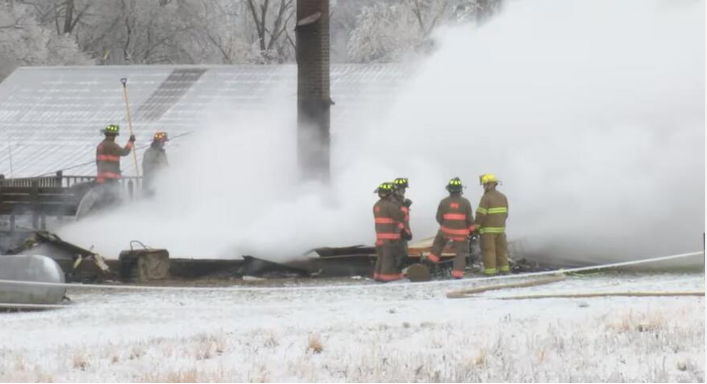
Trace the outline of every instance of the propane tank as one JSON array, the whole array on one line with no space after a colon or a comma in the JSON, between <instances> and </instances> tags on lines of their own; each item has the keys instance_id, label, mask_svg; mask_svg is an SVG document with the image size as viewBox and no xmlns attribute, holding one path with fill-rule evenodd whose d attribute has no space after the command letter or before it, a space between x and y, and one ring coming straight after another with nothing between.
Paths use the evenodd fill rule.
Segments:
<instances>
[{"instance_id":1,"label":"propane tank","mask_svg":"<svg viewBox=\"0 0 707 384\"><path fill-rule=\"evenodd\" d=\"M59 265L49 257L38 255L17 255L15 256L0 256L0 280L11 280L56 283L65 283L64 274ZM14 283L0 282L0 303L21 304L56 304L61 302L67 289L63 286L30 285Z\"/></svg>"}]
</instances>

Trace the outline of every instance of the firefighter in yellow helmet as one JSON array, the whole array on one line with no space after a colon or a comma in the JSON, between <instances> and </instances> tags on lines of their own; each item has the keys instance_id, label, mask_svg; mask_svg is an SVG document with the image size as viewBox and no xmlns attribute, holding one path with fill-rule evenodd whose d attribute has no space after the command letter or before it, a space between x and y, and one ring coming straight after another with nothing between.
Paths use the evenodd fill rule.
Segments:
<instances>
[{"instance_id":1,"label":"firefighter in yellow helmet","mask_svg":"<svg viewBox=\"0 0 707 384\"><path fill-rule=\"evenodd\" d=\"M393 196L393 183L386 182L381 184L375 191L380 198L373 207L373 211L376 237L376 248L377 258L375 263L373 276L374 280L384 282L398 280L403 277L398 266L398 260L402 251L401 242L402 237L401 234L404 230L404 216Z\"/></svg>"},{"instance_id":2,"label":"firefighter in yellow helmet","mask_svg":"<svg viewBox=\"0 0 707 384\"><path fill-rule=\"evenodd\" d=\"M508 202L506 196L497 190L498 181L493 174L488 173L480 176L480 183L483 187L484 193L479 203L476 213L475 225L480 235L482 259L483 259L484 271L485 275L494 275L498 273L509 273L508 251L505 231L506 223L508 216Z\"/></svg>"},{"instance_id":3,"label":"firefighter in yellow helmet","mask_svg":"<svg viewBox=\"0 0 707 384\"><path fill-rule=\"evenodd\" d=\"M96 153L97 174L96 179L97 184L113 183L117 184L117 180L121 178L120 162L120 158L129 155L134 145L135 140L135 136L131 135L128 141L124 147L119 146L115 141L119 133L119 126L112 124L100 131L105 135L105 139L97 146Z\"/></svg>"},{"instance_id":4,"label":"firefighter in yellow helmet","mask_svg":"<svg viewBox=\"0 0 707 384\"><path fill-rule=\"evenodd\" d=\"M120 162L120 158L127 156L131 153L136 139L134 135L130 135L128 142L122 147L116 143L116 139L120 132L120 127L114 124L110 124L101 130L106 138L96 147L96 157L97 173L95 182L99 196L95 204L95 208L101 209L118 203L122 196L119 181L122 177Z\"/></svg>"},{"instance_id":5,"label":"firefighter in yellow helmet","mask_svg":"<svg viewBox=\"0 0 707 384\"><path fill-rule=\"evenodd\" d=\"M474 229L473 215L471 204L466 198L462 197L463 187L461 180L458 178L452 178L446 187L450 195L443 199L439 204L436 216L436 220L440 224L440 228L433 242L431 253L427 256L427 260L435 264L439 262L442 251L450 240L456 255L453 264L452 277L459 279L463 277L469 248L468 238Z\"/></svg>"}]
</instances>

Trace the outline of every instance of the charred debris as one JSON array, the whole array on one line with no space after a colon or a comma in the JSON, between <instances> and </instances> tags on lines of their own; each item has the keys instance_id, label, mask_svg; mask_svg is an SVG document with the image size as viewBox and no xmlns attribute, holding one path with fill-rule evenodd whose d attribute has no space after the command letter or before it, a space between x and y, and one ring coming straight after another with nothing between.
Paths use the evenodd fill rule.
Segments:
<instances>
[{"instance_id":1,"label":"charred debris","mask_svg":"<svg viewBox=\"0 0 707 384\"><path fill-rule=\"evenodd\" d=\"M287 262L274 262L268 257L259 257L244 255L237 259L204 259L170 258L168 250L152 248L136 241L130 243L128 249L121 252L118 259L106 259L92 250L66 241L51 232L39 231L14 232L12 236L5 236L0 245L0 255L43 255L52 258L63 270L67 282L94 283L110 282L143 283L166 281L190 281L207 280L212 282L254 278L262 279L295 278L307 279L312 278L365 277L370 275L376 258L374 247L361 245L342 247L325 247L313 249L300 256L293 257ZM512 264L513 273L542 270L540 265L521 260ZM419 266L419 258L426 249L422 248L411 248L411 255L401 262L404 267ZM451 268L451 259L428 272L429 278L445 278ZM473 249L470 255L471 264L479 263Z\"/></svg>"}]
</instances>

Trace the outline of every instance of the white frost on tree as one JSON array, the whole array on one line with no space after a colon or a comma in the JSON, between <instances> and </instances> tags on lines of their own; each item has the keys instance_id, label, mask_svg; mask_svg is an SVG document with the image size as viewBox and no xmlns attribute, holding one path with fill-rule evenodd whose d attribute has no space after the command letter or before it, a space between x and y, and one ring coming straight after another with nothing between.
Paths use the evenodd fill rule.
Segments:
<instances>
[{"instance_id":1,"label":"white frost on tree","mask_svg":"<svg viewBox=\"0 0 707 384\"><path fill-rule=\"evenodd\" d=\"M499 8L501 0L381 0L363 8L358 15L356 25L350 36L347 49L349 61L358 62L379 62L400 61L410 56L427 53L433 48L432 34L438 27L473 21L479 22Z\"/></svg>"},{"instance_id":2,"label":"white frost on tree","mask_svg":"<svg viewBox=\"0 0 707 384\"><path fill-rule=\"evenodd\" d=\"M294 32L296 0L0 0L0 80L18 66L92 64L116 65L135 64L265 64L295 62L295 39ZM378 62L401 61L410 56L428 53L433 47L432 33L437 27L465 21L479 21L493 13L502 0L331 0L331 55L334 62Z\"/></svg>"},{"instance_id":3,"label":"white frost on tree","mask_svg":"<svg viewBox=\"0 0 707 384\"><path fill-rule=\"evenodd\" d=\"M359 62L397 61L403 56L412 52L421 44L425 36L417 27L413 15L401 4L389 4L389 2L379 2L363 9L357 19L357 25L351 35L348 45L348 54L350 61Z\"/></svg>"},{"instance_id":4,"label":"white frost on tree","mask_svg":"<svg viewBox=\"0 0 707 384\"><path fill-rule=\"evenodd\" d=\"M0 1L0 79L4 78L19 66L84 65L95 64L92 60L80 50L74 39L69 36L55 34L54 30L47 29L39 24L27 6L9 1Z\"/></svg>"},{"instance_id":5,"label":"white frost on tree","mask_svg":"<svg viewBox=\"0 0 707 384\"><path fill-rule=\"evenodd\" d=\"M199 48L212 60L225 64L247 63L252 64L262 64L290 62L294 60L295 52L294 31L295 0L243 0L239 1L207 0L201 0L203 12L202 20L210 20L195 34L195 38L201 41Z\"/></svg>"},{"instance_id":6,"label":"white frost on tree","mask_svg":"<svg viewBox=\"0 0 707 384\"><path fill-rule=\"evenodd\" d=\"M260 64L290 62L294 60L294 0L44 0L40 2L28 0L12 0L30 5L44 27L56 30L57 34L68 33L76 40L83 51L98 59L100 64L238 64L243 63Z\"/></svg>"}]
</instances>

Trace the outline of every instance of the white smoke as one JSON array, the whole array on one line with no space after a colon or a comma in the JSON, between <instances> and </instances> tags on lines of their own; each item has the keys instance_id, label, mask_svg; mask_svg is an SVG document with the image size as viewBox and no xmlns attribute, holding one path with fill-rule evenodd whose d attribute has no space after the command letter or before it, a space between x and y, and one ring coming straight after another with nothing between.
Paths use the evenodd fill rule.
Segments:
<instances>
[{"instance_id":1,"label":"white smoke","mask_svg":"<svg viewBox=\"0 0 707 384\"><path fill-rule=\"evenodd\" d=\"M435 234L434 212L448 179L457 175L468 185L466 195L475 207L481 194L477 175L491 171L504 181L501 189L510 198L509 238L522 240L528 254L547 260L581 262L677 253L701 248L704 222L704 3L696 1L598 0L543 0L508 3L502 13L480 28L464 26L438 32L436 53L420 64L414 77L401 89L385 121L362 121L354 132L334 132L332 186L298 185L296 169L296 121L291 98L276 96L265 110L237 116L216 115L165 177L157 200L69 227L59 232L69 240L94 243L101 252L113 257L133 238L169 250L173 255L188 257L235 257L248 253L274 259L290 258L311 247L373 243L372 207L376 184L399 176L410 177L409 197L413 199L412 226L417 239Z\"/></svg>"},{"instance_id":2,"label":"white smoke","mask_svg":"<svg viewBox=\"0 0 707 384\"><path fill-rule=\"evenodd\" d=\"M413 179L419 185L430 179L441 192L442 178L457 175L473 186L479 173L493 172L506 181L502 188L510 198L509 236L525 239L526 250L541 259L593 260L666 254L701 249L704 224L704 2L594 1L537 1L512 3L503 14L480 29L460 28L440 33L440 49L425 65L401 98L378 143L392 142L399 136L408 138L406 147L388 147L387 156L410 162L403 172L417 176L416 168L425 163L436 171ZM476 186L467 193L477 202L481 190Z\"/></svg>"}]
</instances>

